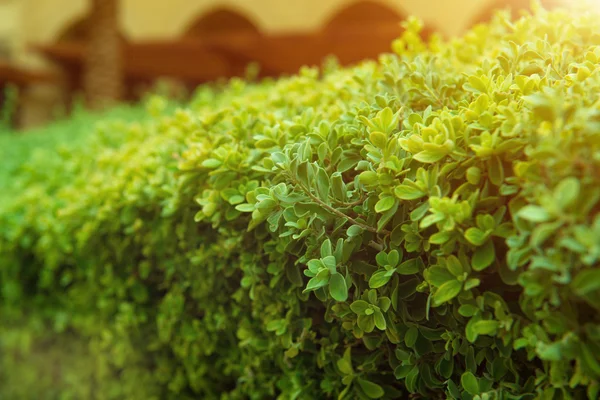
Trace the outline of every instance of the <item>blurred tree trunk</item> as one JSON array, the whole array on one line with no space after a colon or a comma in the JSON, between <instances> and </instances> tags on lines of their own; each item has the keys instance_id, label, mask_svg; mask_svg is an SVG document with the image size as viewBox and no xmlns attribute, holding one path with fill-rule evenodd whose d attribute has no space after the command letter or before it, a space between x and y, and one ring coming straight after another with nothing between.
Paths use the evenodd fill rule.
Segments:
<instances>
[{"instance_id":1,"label":"blurred tree trunk","mask_svg":"<svg viewBox=\"0 0 600 400\"><path fill-rule=\"evenodd\" d=\"M84 90L90 107L98 109L112 105L120 99L123 90L122 57L121 40L119 34L119 0L91 0L91 5L86 60L86 65L84 75Z\"/></svg>"}]
</instances>

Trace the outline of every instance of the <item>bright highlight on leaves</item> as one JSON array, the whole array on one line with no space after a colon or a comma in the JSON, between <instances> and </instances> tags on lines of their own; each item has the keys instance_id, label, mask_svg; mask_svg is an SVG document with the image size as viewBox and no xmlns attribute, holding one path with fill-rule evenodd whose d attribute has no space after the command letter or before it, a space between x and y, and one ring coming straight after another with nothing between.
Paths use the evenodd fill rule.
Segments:
<instances>
[{"instance_id":1,"label":"bright highlight on leaves","mask_svg":"<svg viewBox=\"0 0 600 400\"><path fill-rule=\"evenodd\" d=\"M1 165L0 214L0 398L223 399L476 399L597 398L600 379L600 164L600 17L542 10L513 22L504 14L455 40L419 39L423 23L411 18L404 22L406 32L392 44L395 53L345 69L328 60L321 70L304 67L297 75L261 82L238 80L198 88L191 102L175 111L154 97L145 116L105 122L79 140L35 150L35 139L11 138L5 154L24 154L21 162ZM47 375L58 359L61 373ZM74 130L89 128L73 119Z\"/></svg>"}]
</instances>

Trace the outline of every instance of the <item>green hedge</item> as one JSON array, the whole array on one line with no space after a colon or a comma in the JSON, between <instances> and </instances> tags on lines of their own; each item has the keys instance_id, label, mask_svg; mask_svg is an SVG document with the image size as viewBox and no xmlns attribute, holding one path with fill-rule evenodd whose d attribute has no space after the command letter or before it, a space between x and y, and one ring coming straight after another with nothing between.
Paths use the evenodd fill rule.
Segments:
<instances>
[{"instance_id":1,"label":"green hedge","mask_svg":"<svg viewBox=\"0 0 600 400\"><path fill-rule=\"evenodd\" d=\"M18 170L22 168L25 161L32 165L32 159L36 158L40 160L35 162L50 163L57 159L60 163L59 153L75 152L77 147L86 145L86 141L94 131L91 127L105 125L109 123L125 123L129 121L150 119L151 115L141 106L124 104L102 112L91 112L77 106L68 118L59 119L51 124L40 128L34 128L23 132L0 126L0 157L2 161L0 165L0 199L14 194L10 191L19 187L18 179L21 175ZM121 143L122 138L117 129L110 128L101 128L105 132L105 139L110 141L110 146L115 146ZM175 106L171 101L161 100L165 103L164 107L172 111ZM45 167L51 174L53 169ZM4 105L10 110L11 104ZM104 145L109 144L106 140Z\"/></svg>"},{"instance_id":2,"label":"green hedge","mask_svg":"<svg viewBox=\"0 0 600 400\"><path fill-rule=\"evenodd\" d=\"M8 399L288 399L448 398L457 399L597 399L600 375L600 145L600 28L597 16L540 11L511 23L505 14L453 41L419 40L420 22L409 19L406 33L392 45L396 54L344 70L329 62L321 71L306 67L297 76L256 84L235 80L222 90L200 88L192 104L172 115L160 111L160 99L153 101L151 121L107 124L70 151L54 153L59 160L47 165L44 158L32 158L18 170L16 194L0 203L1 310L0 325L0 397Z\"/></svg>"}]
</instances>

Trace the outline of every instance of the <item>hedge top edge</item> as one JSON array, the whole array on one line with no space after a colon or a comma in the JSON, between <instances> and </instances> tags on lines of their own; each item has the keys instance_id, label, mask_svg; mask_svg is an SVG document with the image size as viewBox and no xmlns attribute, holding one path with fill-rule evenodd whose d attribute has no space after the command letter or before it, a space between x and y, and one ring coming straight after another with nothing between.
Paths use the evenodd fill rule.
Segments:
<instances>
[{"instance_id":1,"label":"hedge top edge","mask_svg":"<svg viewBox=\"0 0 600 400\"><path fill-rule=\"evenodd\" d=\"M160 98L148 104L153 122L107 124L83 146L64 151L50 169L39 159L30 161L20 172L21 190L15 198L0 205L0 242L3 334L42 343L44 339L76 337L91 344L75 356L91 362L85 369L68 364L60 381L61 393L81 398L94 393L102 398L277 398L286 399L332 398L573 399L598 397L600 373L600 88L600 23L597 16L539 9L513 22L500 12L490 24L477 26L463 37L446 42L435 36L427 44L418 36L422 25L416 18L406 21L406 32L392 45L394 52L352 68L339 68L331 61L323 69L305 68L296 76L253 84L236 79L220 92L202 86L191 104L172 115L164 115ZM5 356L0 380L7 396L25 393L21 382L35 381L39 370L24 372L9 354L34 354L33 350L8 341L0 343Z\"/></svg>"}]
</instances>

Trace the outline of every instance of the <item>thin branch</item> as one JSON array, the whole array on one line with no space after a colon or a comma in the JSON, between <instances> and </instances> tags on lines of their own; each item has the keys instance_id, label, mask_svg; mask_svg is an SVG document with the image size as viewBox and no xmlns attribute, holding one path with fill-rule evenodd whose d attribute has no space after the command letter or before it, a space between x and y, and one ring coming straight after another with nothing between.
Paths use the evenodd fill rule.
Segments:
<instances>
[{"instance_id":1,"label":"thin branch","mask_svg":"<svg viewBox=\"0 0 600 400\"><path fill-rule=\"evenodd\" d=\"M374 233L379 233L387 234L392 233L386 230L382 230L381 232L378 232L376 228L370 226L362 223L334 208L324 202L313 194L312 194L310 190L304 186L301 182L298 181L291 176L290 177L311 199L325 209L338 217L347 219L351 223L360 227L364 230Z\"/></svg>"},{"instance_id":2,"label":"thin branch","mask_svg":"<svg viewBox=\"0 0 600 400\"><path fill-rule=\"evenodd\" d=\"M332 200L341 206L346 207L354 207L354 206L362 204L367 199L363 196L361 196L361 198L353 202L347 203L330 197L331 201Z\"/></svg>"},{"instance_id":3,"label":"thin branch","mask_svg":"<svg viewBox=\"0 0 600 400\"><path fill-rule=\"evenodd\" d=\"M380 244L373 241L370 241L368 244L368 246L378 251L382 251L383 249L383 245Z\"/></svg>"},{"instance_id":4,"label":"thin branch","mask_svg":"<svg viewBox=\"0 0 600 400\"><path fill-rule=\"evenodd\" d=\"M442 102L442 101L438 95L434 92L432 88L427 85L423 85L426 89L434 98L442 108L445 106L444 102Z\"/></svg>"}]
</instances>

